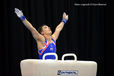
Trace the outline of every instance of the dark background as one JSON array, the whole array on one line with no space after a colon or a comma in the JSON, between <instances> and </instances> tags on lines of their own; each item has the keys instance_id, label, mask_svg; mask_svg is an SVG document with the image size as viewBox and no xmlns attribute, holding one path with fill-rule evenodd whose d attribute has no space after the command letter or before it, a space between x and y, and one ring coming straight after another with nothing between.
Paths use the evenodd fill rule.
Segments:
<instances>
[{"instance_id":1,"label":"dark background","mask_svg":"<svg viewBox=\"0 0 114 76\"><path fill-rule=\"evenodd\" d=\"M62 55L66 53L74 53L78 56L78 60L91 61L96 61L98 65L97 76L104 76L105 74L104 58L105 54L105 50L111 50L110 46L107 44L110 42L106 41L111 39L109 35L111 29L107 29L110 27L104 25L108 24L107 21L110 22L108 19L109 18L107 15L109 6L76 6L73 4L78 3L107 3L108 5L108 2L95 0L91 1L69 0L4 0L0 3L3 5L1 9L2 12L0 20L0 64L1 62L0 69L1 69L0 76L21 76L20 67L20 61L24 59L38 59L37 49L35 41L32 36L30 32L24 25L14 12L14 8L18 8L22 10L25 16L31 23L36 29L42 24L46 24L51 27L51 28L53 32L57 25L61 22L63 13L64 11L69 15L69 19L67 23L65 25L63 30L62 30L56 45L57 45L57 53L59 57L60 60L62 56ZM112 67L110 65L105 68L110 67ZM108 51L107 53L110 55Z\"/></svg>"}]
</instances>

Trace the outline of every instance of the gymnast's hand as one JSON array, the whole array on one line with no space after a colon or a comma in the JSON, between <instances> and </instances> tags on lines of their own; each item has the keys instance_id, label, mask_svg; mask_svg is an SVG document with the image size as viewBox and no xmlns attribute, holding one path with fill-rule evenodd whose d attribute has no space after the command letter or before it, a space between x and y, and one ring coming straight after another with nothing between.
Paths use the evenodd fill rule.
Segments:
<instances>
[{"instance_id":1,"label":"gymnast's hand","mask_svg":"<svg viewBox=\"0 0 114 76\"><path fill-rule=\"evenodd\" d=\"M66 23L68 19L68 16L64 11L63 15L62 22Z\"/></svg>"},{"instance_id":2,"label":"gymnast's hand","mask_svg":"<svg viewBox=\"0 0 114 76\"><path fill-rule=\"evenodd\" d=\"M17 8L15 8L15 12L16 14L22 21L25 20L25 16L24 16L22 11Z\"/></svg>"},{"instance_id":3,"label":"gymnast's hand","mask_svg":"<svg viewBox=\"0 0 114 76\"><path fill-rule=\"evenodd\" d=\"M68 16L64 11L63 15L63 19L68 20Z\"/></svg>"}]
</instances>

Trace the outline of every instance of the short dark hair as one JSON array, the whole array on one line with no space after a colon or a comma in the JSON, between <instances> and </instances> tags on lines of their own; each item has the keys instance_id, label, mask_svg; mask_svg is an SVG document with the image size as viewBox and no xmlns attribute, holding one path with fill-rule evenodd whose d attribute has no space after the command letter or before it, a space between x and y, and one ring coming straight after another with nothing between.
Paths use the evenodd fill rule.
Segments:
<instances>
[{"instance_id":1,"label":"short dark hair","mask_svg":"<svg viewBox=\"0 0 114 76\"><path fill-rule=\"evenodd\" d=\"M38 31L41 35L42 29L42 27L46 25L41 25L38 29Z\"/></svg>"}]
</instances>

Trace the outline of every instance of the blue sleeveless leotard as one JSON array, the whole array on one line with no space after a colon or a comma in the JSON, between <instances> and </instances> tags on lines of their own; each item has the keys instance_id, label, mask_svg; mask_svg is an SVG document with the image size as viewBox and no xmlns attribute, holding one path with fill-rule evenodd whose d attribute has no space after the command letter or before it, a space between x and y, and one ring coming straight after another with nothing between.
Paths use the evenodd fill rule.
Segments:
<instances>
[{"instance_id":1,"label":"blue sleeveless leotard","mask_svg":"<svg viewBox=\"0 0 114 76\"><path fill-rule=\"evenodd\" d=\"M50 39L52 40L52 43L49 43L45 38L45 42L44 45L42 49L38 50L39 58L40 59L42 59L44 54L49 53L56 53L56 47L55 40L54 39ZM51 55L48 55L44 58L47 59L55 59L55 56Z\"/></svg>"}]
</instances>

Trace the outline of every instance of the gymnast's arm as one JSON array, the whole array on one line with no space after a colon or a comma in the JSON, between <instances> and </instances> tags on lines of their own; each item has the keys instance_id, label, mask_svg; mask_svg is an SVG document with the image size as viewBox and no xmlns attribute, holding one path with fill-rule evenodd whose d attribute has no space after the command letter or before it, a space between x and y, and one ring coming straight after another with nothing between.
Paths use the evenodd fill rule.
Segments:
<instances>
[{"instance_id":1,"label":"gymnast's arm","mask_svg":"<svg viewBox=\"0 0 114 76\"><path fill-rule=\"evenodd\" d=\"M43 41L45 40L43 36L35 29L32 25L25 17L22 12L23 11L18 10L20 9L15 8L15 12L16 14L21 20L24 24L31 32L33 36L36 41L38 40Z\"/></svg>"},{"instance_id":2,"label":"gymnast's arm","mask_svg":"<svg viewBox=\"0 0 114 76\"><path fill-rule=\"evenodd\" d=\"M60 24L56 27L55 31L52 35L52 38L56 41L58 38L60 33L64 26L64 22L60 22Z\"/></svg>"},{"instance_id":3,"label":"gymnast's arm","mask_svg":"<svg viewBox=\"0 0 114 76\"><path fill-rule=\"evenodd\" d=\"M55 31L52 35L52 38L56 41L58 38L60 33L63 28L65 23L66 23L68 19L68 15L66 15L65 11L63 14L63 18L59 25L56 27Z\"/></svg>"}]
</instances>

